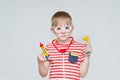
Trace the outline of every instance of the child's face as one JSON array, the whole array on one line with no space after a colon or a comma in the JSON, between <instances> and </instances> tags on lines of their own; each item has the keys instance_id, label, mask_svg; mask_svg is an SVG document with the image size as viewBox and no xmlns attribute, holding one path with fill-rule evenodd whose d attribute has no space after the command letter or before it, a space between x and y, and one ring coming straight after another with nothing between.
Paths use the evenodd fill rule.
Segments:
<instances>
[{"instance_id":1,"label":"child's face","mask_svg":"<svg viewBox=\"0 0 120 80\"><path fill-rule=\"evenodd\" d=\"M73 26L69 25L68 26L65 20L59 20L56 27L55 27L51 29L56 36L59 40L64 41L68 39L70 38L68 37L70 37L73 30Z\"/></svg>"}]
</instances>

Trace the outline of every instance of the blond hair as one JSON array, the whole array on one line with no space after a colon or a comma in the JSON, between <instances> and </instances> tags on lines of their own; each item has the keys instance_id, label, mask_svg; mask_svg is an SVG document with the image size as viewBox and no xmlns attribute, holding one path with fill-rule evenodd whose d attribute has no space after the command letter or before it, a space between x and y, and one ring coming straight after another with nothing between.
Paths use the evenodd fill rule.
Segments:
<instances>
[{"instance_id":1,"label":"blond hair","mask_svg":"<svg viewBox=\"0 0 120 80\"><path fill-rule=\"evenodd\" d=\"M51 25L52 27L56 27L57 25L58 20L66 20L67 25L72 25L72 18L71 17L67 12L63 11L59 11L57 12L52 16L51 21Z\"/></svg>"}]
</instances>

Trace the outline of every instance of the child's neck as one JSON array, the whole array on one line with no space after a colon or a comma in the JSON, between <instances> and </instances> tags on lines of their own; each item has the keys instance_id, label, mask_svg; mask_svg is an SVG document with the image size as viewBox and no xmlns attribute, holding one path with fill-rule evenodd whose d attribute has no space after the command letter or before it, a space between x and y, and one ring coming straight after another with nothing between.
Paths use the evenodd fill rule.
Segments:
<instances>
[{"instance_id":1,"label":"child's neck","mask_svg":"<svg viewBox=\"0 0 120 80\"><path fill-rule=\"evenodd\" d=\"M71 40L71 38L69 38L65 40L59 40L58 38L57 43L60 44L69 44Z\"/></svg>"}]
</instances>

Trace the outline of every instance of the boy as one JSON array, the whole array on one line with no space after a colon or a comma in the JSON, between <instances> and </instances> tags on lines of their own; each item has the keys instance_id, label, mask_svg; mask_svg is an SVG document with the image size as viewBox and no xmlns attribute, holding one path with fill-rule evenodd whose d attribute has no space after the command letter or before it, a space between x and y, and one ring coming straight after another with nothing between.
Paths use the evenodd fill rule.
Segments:
<instances>
[{"instance_id":1,"label":"boy","mask_svg":"<svg viewBox=\"0 0 120 80\"><path fill-rule=\"evenodd\" d=\"M47 60L46 61L45 56L41 55L43 54L38 55L37 59L38 61L38 67L39 73L42 77L46 77L48 73L49 69L50 70L49 77L50 80L80 80L80 77L84 78L87 73L89 66L89 64L90 54L84 54L87 52L91 53L92 51L90 44L82 44L78 42L75 41L73 37L71 37L71 34L74 29L74 27L72 23L72 19L70 15L67 12L63 11L58 11L52 16L51 23L52 21L51 27L51 31L52 31L55 36L56 34L56 39L55 39L50 43L46 46L46 48L49 53L49 60Z\"/></svg>"}]
</instances>

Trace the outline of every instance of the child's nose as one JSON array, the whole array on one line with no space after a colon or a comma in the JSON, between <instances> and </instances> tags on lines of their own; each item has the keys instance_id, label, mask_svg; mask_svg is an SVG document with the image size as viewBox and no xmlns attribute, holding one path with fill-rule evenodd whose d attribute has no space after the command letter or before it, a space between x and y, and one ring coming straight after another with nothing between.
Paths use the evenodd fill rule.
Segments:
<instances>
[{"instance_id":1,"label":"child's nose","mask_svg":"<svg viewBox=\"0 0 120 80\"><path fill-rule=\"evenodd\" d=\"M63 28L62 33L63 34L67 33L66 32Z\"/></svg>"}]
</instances>

